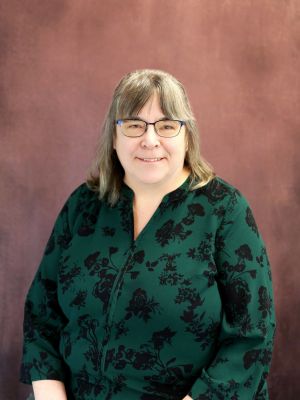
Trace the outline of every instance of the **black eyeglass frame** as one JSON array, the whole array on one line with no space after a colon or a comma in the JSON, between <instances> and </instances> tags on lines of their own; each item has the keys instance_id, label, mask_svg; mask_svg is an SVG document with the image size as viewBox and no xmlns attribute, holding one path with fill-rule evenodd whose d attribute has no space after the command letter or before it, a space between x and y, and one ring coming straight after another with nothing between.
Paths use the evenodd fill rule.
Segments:
<instances>
[{"instance_id":1,"label":"black eyeglass frame","mask_svg":"<svg viewBox=\"0 0 300 400\"><path fill-rule=\"evenodd\" d=\"M138 121L143 122L146 124L144 132L140 135L134 136L129 136L124 133L122 129L121 130L123 135L130 138L134 138L143 136L146 132L149 124L154 126L155 133L159 136L165 138L172 138L178 136L180 132L183 125L186 125L186 121L180 120L165 119L161 119L151 123L151 122L144 121L143 119L135 118L127 118L125 119L119 119L115 120L116 125L121 126L124 121ZM162 122L160 121L175 121L180 123L180 127L178 132L176 135L170 136L163 136L161 135L157 132L155 124L158 122Z\"/></svg>"}]
</instances>

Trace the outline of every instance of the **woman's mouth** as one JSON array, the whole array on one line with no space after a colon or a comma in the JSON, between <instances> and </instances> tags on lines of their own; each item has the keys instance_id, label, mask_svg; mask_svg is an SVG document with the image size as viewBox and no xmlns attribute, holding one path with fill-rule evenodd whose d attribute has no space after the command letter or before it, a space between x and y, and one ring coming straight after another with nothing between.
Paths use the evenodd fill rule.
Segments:
<instances>
[{"instance_id":1,"label":"woman's mouth","mask_svg":"<svg viewBox=\"0 0 300 400\"><path fill-rule=\"evenodd\" d=\"M139 160L147 163L153 163L158 162L164 159L162 158L142 158L138 157Z\"/></svg>"}]
</instances>

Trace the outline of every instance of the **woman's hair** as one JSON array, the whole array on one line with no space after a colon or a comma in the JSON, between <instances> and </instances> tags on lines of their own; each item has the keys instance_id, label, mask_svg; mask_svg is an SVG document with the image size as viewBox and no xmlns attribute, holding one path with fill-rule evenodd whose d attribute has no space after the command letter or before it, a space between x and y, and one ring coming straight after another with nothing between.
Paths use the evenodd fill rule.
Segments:
<instances>
[{"instance_id":1,"label":"woman's hair","mask_svg":"<svg viewBox=\"0 0 300 400\"><path fill-rule=\"evenodd\" d=\"M106 197L111 206L115 204L119 198L124 175L124 171L118 159L116 152L113 147L113 140L116 134L115 120L133 116L137 116L140 111L154 93L157 92L160 100L161 109L165 116L171 119L177 119L186 121L186 132L188 145L185 160L185 165L191 170L190 179L190 189L193 190L204 186L215 177L212 167L200 156L200 139L196 121L191 108L184 86L175 77L161 70L145 69L132 72L124 76L116 87L111 104L103 124L102 131L97 147L96 154L91 166L88 171L88 175L86 181L88 187L92 190L99 193L99 199Z\"/></svg>"}]
</instances>

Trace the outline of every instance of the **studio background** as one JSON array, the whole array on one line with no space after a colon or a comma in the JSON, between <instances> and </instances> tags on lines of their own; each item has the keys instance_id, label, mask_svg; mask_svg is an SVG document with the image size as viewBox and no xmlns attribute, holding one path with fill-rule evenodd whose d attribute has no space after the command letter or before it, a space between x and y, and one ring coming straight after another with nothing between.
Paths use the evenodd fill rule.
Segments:
<instances>
[{"instance_id":1,"label":"studio background","mask_svg":"<svg viewBox=\"0 0 300 400\"><path fill-rule=\"evenodd\" d=\"M1 254L0 319L1 323L0 400L26 400L32 388L18 383L24 298L41 258L57 214L71 191L84 180L94 153L102 122L112 97L113 89L125 73L139 68L156 68L166 70L182 81L186 88L200 128L203 156L215 167L216 173L242 191L250 203L260 230L266 243L272 267L276 304L277 326L276 343L269 380L271 400L294 400L300 397L299 294L300 274L299 261L300 167L299 159L300 111L300 2L296 0L145 0L106 1L85 0L2 0L0 4L0 120L1 142Z\"/></svg>"}]
</instances>

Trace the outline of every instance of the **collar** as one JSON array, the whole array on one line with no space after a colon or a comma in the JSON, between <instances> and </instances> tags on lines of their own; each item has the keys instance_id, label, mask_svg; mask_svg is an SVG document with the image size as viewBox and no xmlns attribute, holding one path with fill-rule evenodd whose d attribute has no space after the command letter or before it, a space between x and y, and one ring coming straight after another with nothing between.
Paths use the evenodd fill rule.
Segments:
<instances>
[{"instance_id":1,"label":"collar","mask_svg":"<svg viewBox=\"0 0 300 400\"><path fill-rule=\"evenodd\" d=\"M159 207L162 210L166 209L171 203L173 208L177 207L180 203L184 201L189 191L190 187L190 174L181 185L174 190L168 193L163 197ZM134 195L134 191L123 181L121 188L120 199L131 202L132 203Z\"/></svg>"}]
</instances>

